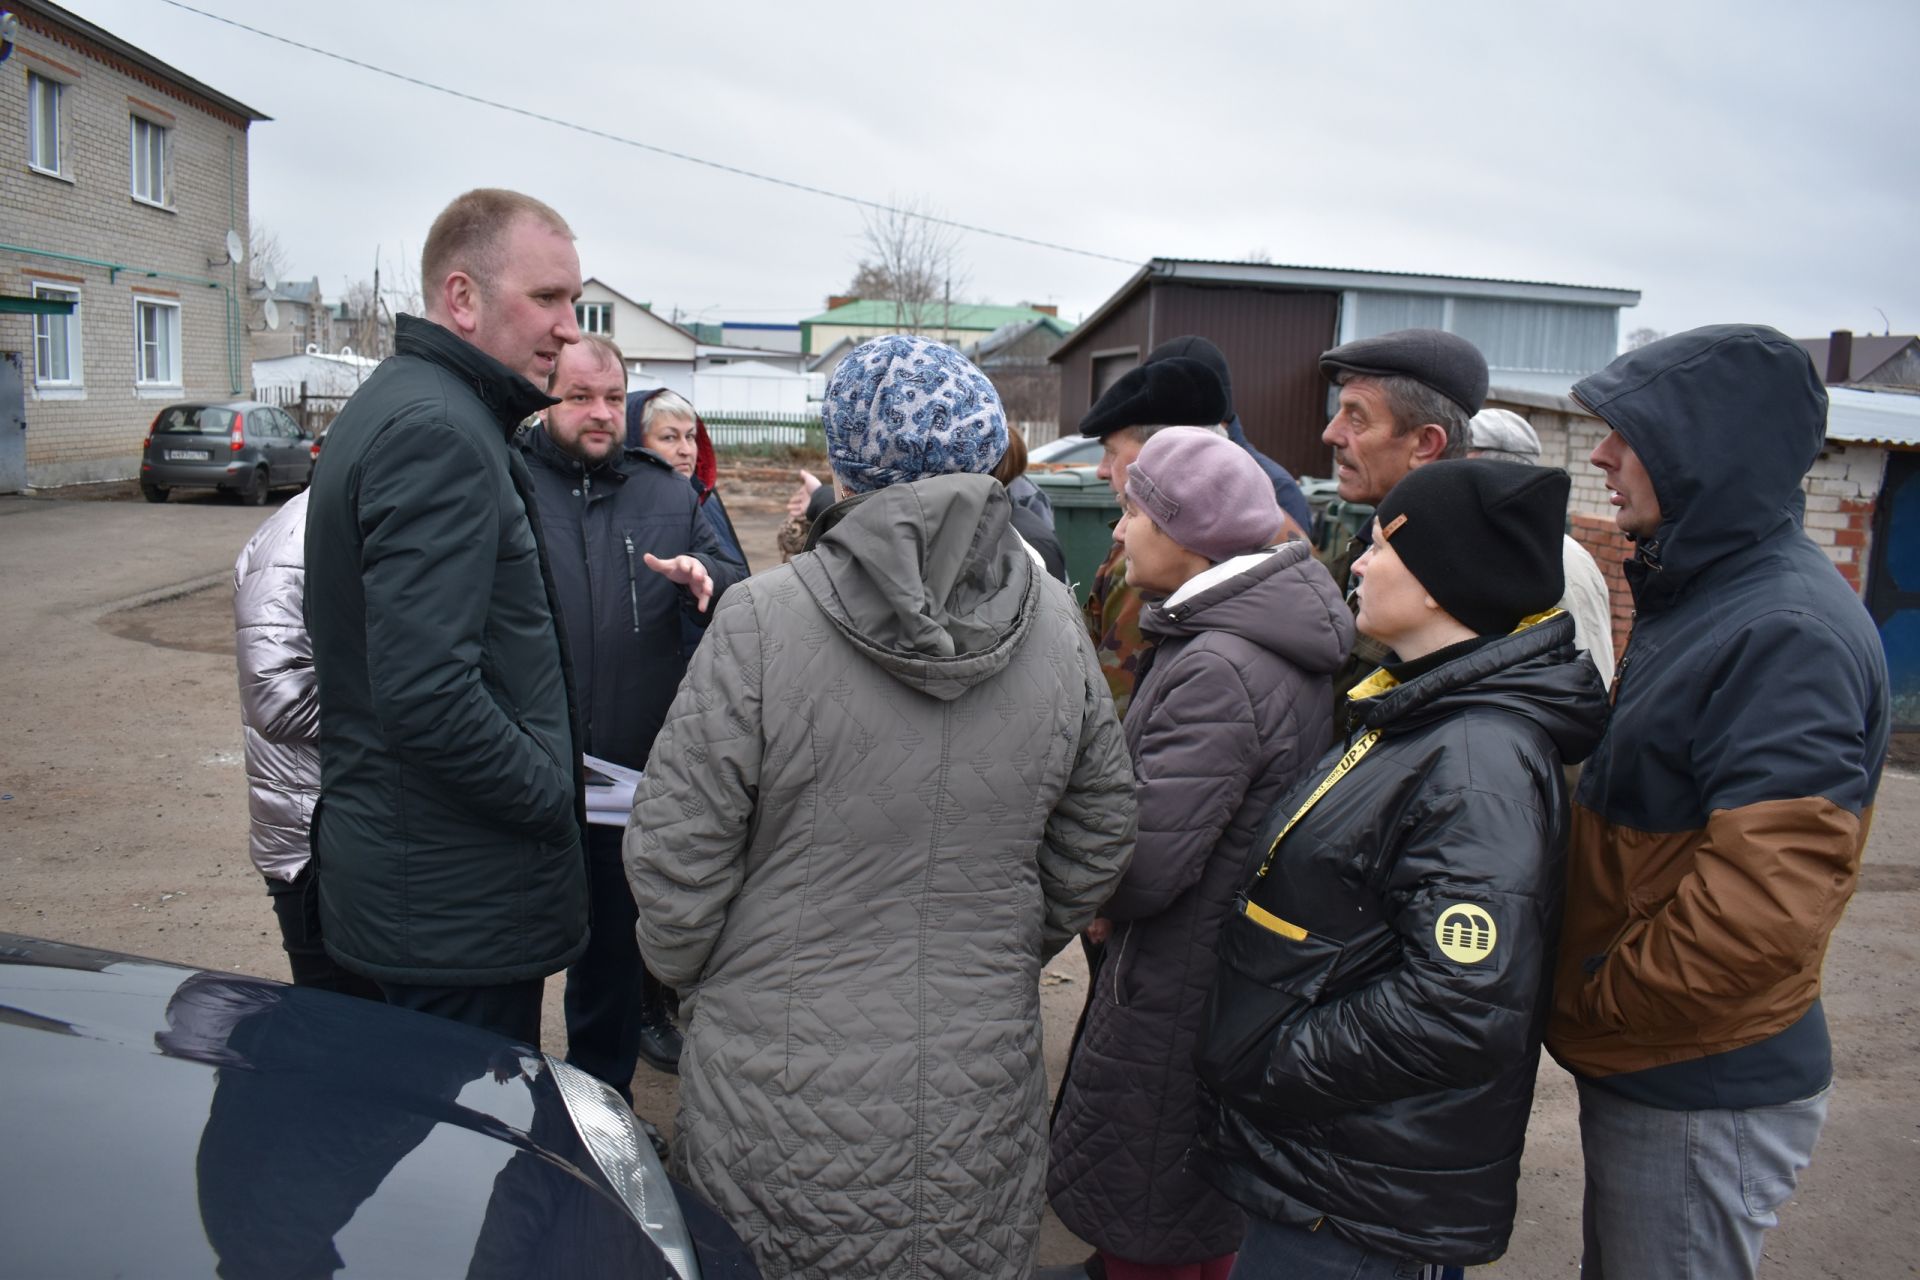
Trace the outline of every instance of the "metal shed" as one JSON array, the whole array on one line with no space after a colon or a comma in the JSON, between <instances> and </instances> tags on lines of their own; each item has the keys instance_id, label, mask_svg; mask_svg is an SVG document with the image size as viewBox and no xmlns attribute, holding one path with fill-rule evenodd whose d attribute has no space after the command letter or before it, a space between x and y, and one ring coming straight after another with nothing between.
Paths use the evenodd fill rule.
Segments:
<instances>
[{"instance_id":1,"label":"metal shed","mask_svg":"<svg viewBox=\"0 0 1920 1280\"><path fill-rule=\"evenodd\" d=\"M1605 365L1618 351L1619 310L1638 303L1639 291L1574 285L1158 257L1146 264L1069 336L1050 358L1061 371L1061 432L1071 433L1096 397L1160 343L1183 334L1203 334L1220 348L1232 368L1235 406L1253 442L1298 475L1327 472L1328 454L1319 437L1328 416L1327 385L1316 367L1319 353L1340 342L1406 327L1440 327L1472 340L1487 355L1495 385L1562 394L1574 380Z\"/></svg>"}]
</instances>

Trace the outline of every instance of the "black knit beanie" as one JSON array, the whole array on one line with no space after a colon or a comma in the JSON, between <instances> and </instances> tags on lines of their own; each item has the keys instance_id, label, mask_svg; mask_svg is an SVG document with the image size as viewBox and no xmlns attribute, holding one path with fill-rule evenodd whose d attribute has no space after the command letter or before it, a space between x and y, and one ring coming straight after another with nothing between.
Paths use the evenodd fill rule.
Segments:
<instances>
[{"instance_id":1,"label":"black knit beanie","mask_svg":"<svg viewBox=\"0 0 1920 1280\"><path fill-rule=\"evenodd\" d=\"M1571 480L1564 470L1503 461L1469 459L1435 462L1413 470L1390 491L1376 509L1379 532L1434 600L1453 617L1480 635L1501 635L1514 629L1523 618L1554 607L1564 595L1563 540Z\"/></svg>"}]
</instances>

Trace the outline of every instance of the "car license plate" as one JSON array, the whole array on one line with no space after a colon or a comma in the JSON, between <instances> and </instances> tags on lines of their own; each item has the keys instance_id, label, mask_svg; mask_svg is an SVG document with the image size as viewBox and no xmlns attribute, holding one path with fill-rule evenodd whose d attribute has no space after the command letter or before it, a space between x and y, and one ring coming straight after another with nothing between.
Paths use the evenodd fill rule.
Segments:
<instances>
[{"instance_id":1,"label":"car license plate","mask_svg":"<svg viewBox=\"0 0 1920 1280\"><path fill-rule=\"evenodd\" d=\"M204 450L165 450L164 455L165 460L172 461L209 461L210 453Z\"/></svg>"}]
</instances>

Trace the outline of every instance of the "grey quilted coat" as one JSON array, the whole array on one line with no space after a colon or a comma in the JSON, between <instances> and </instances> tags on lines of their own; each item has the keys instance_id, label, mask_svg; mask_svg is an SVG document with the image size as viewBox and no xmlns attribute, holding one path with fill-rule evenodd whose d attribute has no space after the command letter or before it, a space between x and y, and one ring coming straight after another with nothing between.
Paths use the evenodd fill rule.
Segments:
<instances>
[{"instance_id":1,"label":"grey quilted coat","mask_svg":"<svg viewBox=\"0 0 1920 1280\"><path fill-rule=\"evenodd\" d=\"M991 478L959 474L888 487L830 509L816 525L814 548L731 589L695 656L654 748L624 846L646 963L691 1006L680 1078L675 1169L730 1219L770 1277L1028 1277L1042 1213L1047 1099L1037 985L1042 961L1088 923L1125 868L1134 840L1132 782L1123 743L1078 610L1011 530L1009 498Z\"/></svg>"},{"instance_id":2,"label":"grey quilted coat","mask_svg":"<svg viewBox=\"0 0 1920 1280\"><path fill-rule=\"evenodd\" d=\"M1197 1082L1191 1059L1215 965L1214 941L1242 876L1252 836L1273 803L1316 761L1332 734L1332 680L1353 642L1353 619L1326 569L1297 541L1217 565L1141 615L1142 632L1157 644L1127 714L1125 730L1138 781L1139 833L1134 861L1101 915L1116 921L1065 1085L1051 1140L1050 1199L1065 1226L1108 1253L1143 1264L1195 1263L1235 1251L1245 1226L1239 1210L1186 1167L1186 1152L1197 1136Z\"/></svg>"},{"instance_id":3,"label":"grey quilted coat","mask_svg":"<svg viewBox=\"0 0 1920 1280\"><path fill-rule=\"evenodd\" d=\"M309 828L319 788L317 701L312 651L304 620L306 491L300 492L262 525L236 559L234 585L235 641L249 798L251 859L263 875L291 883L310 859Z\"/></svg>"}]
</instances>

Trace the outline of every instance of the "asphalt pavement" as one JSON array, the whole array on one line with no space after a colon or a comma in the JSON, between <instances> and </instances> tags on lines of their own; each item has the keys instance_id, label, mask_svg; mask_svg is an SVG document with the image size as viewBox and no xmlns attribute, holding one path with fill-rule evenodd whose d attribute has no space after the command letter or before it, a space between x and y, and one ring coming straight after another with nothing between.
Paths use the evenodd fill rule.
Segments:
<instances>
[{"instance_id":1,"label":"asphalt pavement","mask_svg":"<svg viewBox=\"0 0 1920 1280\"><path fill-rule=\"evenodd\" d=\"M231 563L248 536L276 507L249 509L209 495L156 505L58 495L0 499L0 857L0 928L227 970L285 977L285 964L262 884L246 857L246 801L231 634ZM1920 1274L1920 788L1920 775L1891 769L1883 784L1860 888L1831 946L1826 971L1826 1000L1837 1060L1831 1120L1782 1226L1770 1236L1763 1276L1875 1280ZM1543 1061L1520 1193L1520 1215L1508 1257L1474 1273L1490 1276L1574 1276L1577 1272L1581 1176L1573 1088L1565 1073ZM1056 1081L1086 980L1074 947L1049 966L1042 990L1050 1069ZM769 509L733 511L756 568L778 563L770 541L780 516ZM641 1068L635 1107L656 1122L671 1124L673 1081ZM1042 1261L1076 1262L1087 1250L1050 1221ZM563 1049L557 978L548 983L546 1048Z\"/></svg>"}]
</instances>

